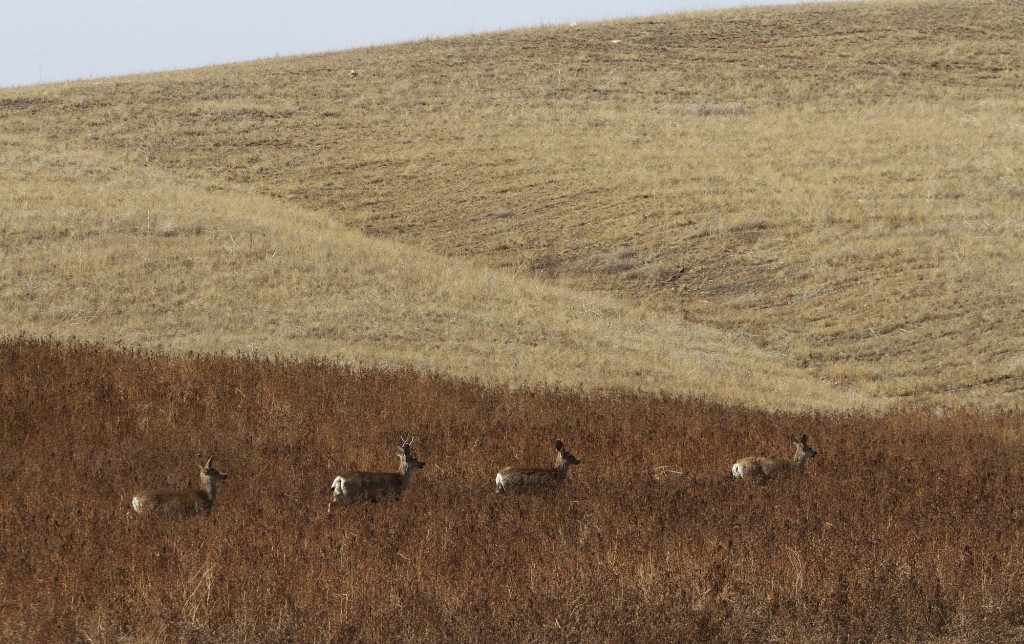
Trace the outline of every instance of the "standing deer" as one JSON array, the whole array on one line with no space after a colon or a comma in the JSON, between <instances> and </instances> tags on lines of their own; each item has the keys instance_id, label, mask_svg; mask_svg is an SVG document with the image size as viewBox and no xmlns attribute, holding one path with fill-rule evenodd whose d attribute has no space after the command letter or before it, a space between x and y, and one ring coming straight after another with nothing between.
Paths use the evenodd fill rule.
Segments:
<instances>
[{"instance_id":1,"label":"standing deer","mask_svg":"<svg viewBox=\"0 0 1024 644\"><path fill-rule=\"evenodd\" d=\"M227 474L219 471L212 466L213 455L204 463L199 459L201 490L165 491L148 490L135 495L132 500L132 507L137 514L152 513L167 515L179 515L190 516L205 512L209 513L215 500L218 484L227 479Z\"/></svg>"},{"instance_id":2,"label":"standing deer","mask_svg":"<svg viewBox=\"0 0 1024 644\"><path fill-rule=\"evenodd\" d=\"M565 482L571 465L577 465L582 462L566 450L561 440L555 440L554 445L557 455L556 463L554 468L527 468L506 466L499 471L496 477L496 493L503 493L511 489L534 489L557 486Z\"/></svg>"},{"instance_id":3,"label":"standing deer","mask_svg":"<svg viewBox=\"0 0 1024 644\"><path fill-rule=\"evenodd\" d=\"M424 467L425 463L414 457L411 451L412 439L407 440L403 439L396 449L396 454L399 458L400 464L398 473L352 471L340 474L333 481L329 489L334 493L328 507L329 514L333 506L343 496L352 501L365 499L375 501L384 496L399 497L408 484L413 471Z\"/></svg>"},{"instance_id":4,"label":"standing deer","mask_svg":"<svg viewBox=\"0 0 1024 644\"><path fill-rule=\"evenodd\" d=\"M808 438L805 433L799 440L791 437L791 441L797 447L792 460L775 459L763 457L750 457L741 459L732 465L732 473L735 478L753 480L763 483L772 478L788 473L801 471L807 460L815 457L818 453L808 445Z\"/></svg>"}]
</instances>

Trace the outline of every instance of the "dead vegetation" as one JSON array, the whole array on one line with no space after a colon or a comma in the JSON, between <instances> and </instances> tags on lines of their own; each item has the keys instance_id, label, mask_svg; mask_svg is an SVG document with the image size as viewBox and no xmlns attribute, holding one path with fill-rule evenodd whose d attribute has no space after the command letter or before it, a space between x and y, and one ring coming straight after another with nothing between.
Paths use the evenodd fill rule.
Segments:
<instances>
[{"instance_id":1,"label":"dead vegetation","mask_svg":"<svg viewBox=\"0 0 1024 644\"><path fill-rule=\"evenodd\" d=\"M0 637L6 641L584 641L988 641L1020 639L1024 614L1020 497L1024 491L1019 416L955 413L942 417L917 412L800 414L771 413L704 402L622 394L588 395L531 389L518 391L406 372L353 371L325 363L194 355L182 356L10 339L0 343L0 472L5 483L0 508ZM389 469L398 435L415 430L418 455L429 463L400 501L351 505L326 515L327 484L338 471L356 466ZM206 449L230 472L212 514L188 520L148 521L130 511L131 494L142 485L181 486L195 477L187 462ZM584 463L555 494L495 496L494 473L503 462L547 462L553 436L562 436ZM732 481L729 465L744 453L776 454L788 435L807 432L820 454L799 476L756 487ZM668 463L674 474L657 478L651 473Z\"/></svg>"},{"instance_id":2,"label":"dead vegetation","mask_svg":"<svg viewBox=\"0 0 1024 644\"><path fill-rule=\"evenodd\" d=\"M0 328L40 336L67 337L176 351L257 351L264 355L326 358L350 364L417 368L502 384L637 389L694 396L713 391L716 399L769 408L829 409L877 406L883 402L823 381L748 341L668 314L643 310L604 294L574 290L386 240L371 239L316 213L262 196L210 193L181 184L163 172L33 139L31 145L9 152L10 167L31 167L27 174L12 173L0 187L0 206L8 215L0 235L0 299L11 303Z\"/></svg>"},{"instance_id":3,"label":"dead vegetation","mask_svg":"<svg viewBox=\"0 0 1024 644\"><path fill-rule=\"evenodd\" d=\"M636 310L660 311L685 324L699 323L766 351L751 358L808 370L808 376L877 401L899 399L932 405L1016 408L1022 391L1022 262L1020 135L1024 16L1013 1L958 2L909 0L757 8L479 35L163 74L1 91L0 143L7 176L33 178L33 167L18 154L45 142L60 149L102 151L114 164L163 169L180 189L215 190L245 208L252 193L318 213L338 224L494 269L556 281L566 288L606 291ZM303 336L322 324L300 315L253 319L262 332L245 339L256 347L282 331ZM205 226L206 211L179 212L173 199L161 199L168 221ZM427 341L404 364L435 364ZM183 345L211 349L210 334L195 331ZM25 220L45 228L42 203ZM107 308L82 311L105 322ZM23 302L7 293L8 309ZM648 389L644 376L630 384Z\"/></svg>"},{"instance_id":4,"label":"dead vegetation","mask_svg":"<svg viewBox=\"0 0 1024 644\"><path fill-rule=\"evenodd\" d=\"M1023 638L1021 395L1024 385L1020 133L1024 16L1015 2L903 1L735 10L447 39L182 72L0 91L0 476L0 641L21 641L1014 641ZM141 520L130 511L131 494L143 487L183 488L195 477L184 462L211 451L230 474L212 515L169 522ZM390 471L396 439L412 434L426 466L400 500L325 511L331 478L349 468ZM501 498L494 494L494 473L502 463L544 463L557 436L584 462L557 493ZM785 437L806 434L819 453L799 476L752 487L731 481L730 465L748 453L785 457Z\"/></svg>"}]
</instances>

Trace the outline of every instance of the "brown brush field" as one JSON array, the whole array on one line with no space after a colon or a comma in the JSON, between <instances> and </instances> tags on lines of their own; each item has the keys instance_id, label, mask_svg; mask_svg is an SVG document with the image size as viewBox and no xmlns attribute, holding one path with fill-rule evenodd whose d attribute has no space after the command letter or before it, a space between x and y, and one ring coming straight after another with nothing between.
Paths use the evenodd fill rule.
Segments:
<instances>
[{"instance_id":1,"label":"brown brush field","mask_svg":"<svg viewBox=\"0 0 1024 644\"><path fill-rule=\"evenodd\" d=\"M10 338L0 345L0 463L4 484L0 520L0 639L11 641L161 642L166 641L945 641L1020 640L1024 621L1024 468L1019 414L956 413L942 417L918 412L793 414L661 397L493 387L407 371L358 371L322 362L156 353ZM416 454L427 463L399 502L369 503L326 514L328 483L339 470L356 467L391 470L399 435L415 436ZM129 512L130 496L146 487L194 485L197 453L215 453L218 466L229 473L211 515L188 520L146 521ZM583 461L557 493L500 497L493 493L493 475L503 463L548 463L557 436ZM788 455L787 435L807 432L819 455L800 476L757 486L731 481L729 466L740 455Z\"/></svg>"}]
</instances>

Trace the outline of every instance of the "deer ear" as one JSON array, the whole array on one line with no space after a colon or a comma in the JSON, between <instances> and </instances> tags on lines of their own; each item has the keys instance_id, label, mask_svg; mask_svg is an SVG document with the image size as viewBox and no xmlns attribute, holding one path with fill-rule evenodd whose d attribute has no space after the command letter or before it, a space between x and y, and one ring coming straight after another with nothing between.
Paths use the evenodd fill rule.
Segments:
<instances>
[{"instance_id":1,"label":"deer ear","mask_svg":"<svg viewBox=\"0 0 1024 644\"><path fill-rule=\"evenodd\" d=\"M807 446L808 438L807 434L803 434L800 441L804 446Z\"/></svg>"},{"instance_id":2,"label":"deer ear","mask_svg":"<svg viewBox=\"0 0 1024 644\"><path fill-rule=\"evenodd\" d=\"M204 465L204 469L211 468L212 466L213 455L211 455Z\"/></svg>"},{"instance_id":3,"label":"deer ear","mask_svg":"<svg viewBox=\"0 0 1024 644\"><path fill-rule=\"evenodd\" d=\"M564 450L564 446L562 441L560 440L555 440L554 445L555 449L560 452Z\"/></svg>"}]
</instances>

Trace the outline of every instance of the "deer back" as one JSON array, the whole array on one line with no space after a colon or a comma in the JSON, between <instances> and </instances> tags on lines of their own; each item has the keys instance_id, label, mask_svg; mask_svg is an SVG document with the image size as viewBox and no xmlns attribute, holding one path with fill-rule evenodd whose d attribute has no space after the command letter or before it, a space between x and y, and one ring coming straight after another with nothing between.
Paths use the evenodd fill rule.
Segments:
<instances>
[{"instance_id":1,"label":"deer back","mask_svg":"<svg viewBox=\"0 0 1024 644\"><path fill-rule=\"evenodd\" d=\"M792 470L796 464L792 461L763 457L750 457L739 460L733 467L733 472L735 476L742 478L762 477L767 478L771 478Z\"/></svg>"},{"instance_id":2,"label":"deer back","mask_svg":"<svg viewBox=\"0 0 1024 644\"><path fill-rule=\"evenodd\" d=\"M203 512L208 512L212 509L213 501L205 492L194 490L187 491L146 491L134 496L132 503L133 509L138 513L152 513L166 515L194 515Z\"/></svg>"},{"instance_id":3,"label":"deer back","mask_svg":"<svg viewBox=\"0 0 1024 644\"><path fill-rule=\"evenodd\" d=\"M356 472L347 472L337 476L332 486L335 496L343 495L353 500L363 498L374 499L387 495L399 496L403 489L403 475L399 473L367 472L354 471Z\"/></svg>"},{"instance_id":4,"label":"deer back","mask_svg":"<svg viewBox=\"0 0 1024 644\"><path fill-rule=\"evenodd\" d=\"M502 488L527 487L545 487L559 484L564 478L559 478L559 468L536 468L514 467L503 467L498 474L498 486Z\"/></svg>"}]
</instances>

